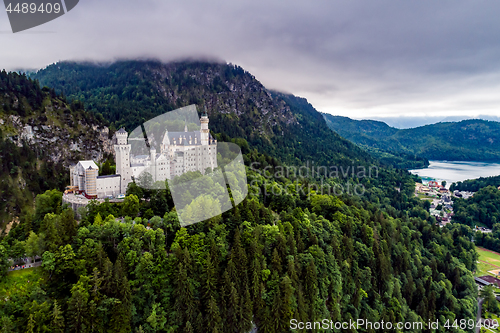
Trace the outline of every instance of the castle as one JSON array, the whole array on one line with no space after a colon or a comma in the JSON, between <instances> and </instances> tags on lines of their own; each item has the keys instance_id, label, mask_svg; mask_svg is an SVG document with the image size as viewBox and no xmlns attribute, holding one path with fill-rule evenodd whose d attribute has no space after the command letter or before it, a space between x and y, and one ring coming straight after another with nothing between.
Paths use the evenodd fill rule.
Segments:
<instances>
[{"instance_id":1,"label":"castle","mask_svg":"<svg viewBox=\"0 0 500 333\"><path fill-rule=\"evenodd\" d=\"M98 167L94 161L80 161L74 166L70 167L70 186L78 186L78 191L84 193L87 198L98 198L115 197L121 194L125 194L128 184L139 177L144 173L149 173L152 177L153 182L171 179L189 171L199 171L204 175L208 167L212 170L217 167L217 141L211 135L208 127L209 119L205 110L200 119L201 126L199 131L188 131L187 123L183 132L170 132L166 130L161 141L159 153L155 148L149 148L149 155L131 155L132 147L129 141L128 134L123 127L115 133L115 143L114 147L116 166L116 175L98 176Z\"/></svg>"}]
</instances>

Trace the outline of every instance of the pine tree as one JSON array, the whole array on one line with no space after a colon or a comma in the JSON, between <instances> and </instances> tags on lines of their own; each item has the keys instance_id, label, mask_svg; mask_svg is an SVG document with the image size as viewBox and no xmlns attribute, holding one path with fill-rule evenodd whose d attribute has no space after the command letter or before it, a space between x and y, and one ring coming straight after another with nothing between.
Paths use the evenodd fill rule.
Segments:
<instances>
[{"instance_id":1,"label":"pine tree","mask_svg":"<svg viewBox=\"0 0 500 333\"><path fill-rule=\"evenodd\" d=\"M317 313L316 312L316 302L318 298L318 286L316 266L315 265L313 259L311 259L308 266L306 268L304 279L304 291L306 295L307 303L309 309L308 316L311 321L316 320Z\"/></svg>"},{"instance_id":2,"label":"pine tree","mask_svg":"<svg viewBox=\"0 0 500 333\"><path fill-rule=\"evenodd\" d=\"M180 262L179 269L176 284L175 295L176 297L175 304L177 311L177 321L180 325L185 322L192 321L194 322L196 317L196 308L194 296L194 291L187 272L188 271L184 264Z\"/></svg>"},{"instance_id":3,"label":"pine tree","mask_svg":"<svg viewBox=\"0 0 500 333\"><path fill-rule=\"evenodd\" d=\"M206 270L205 276L206 274L205 281L204 292L203 296L205 300L205 304L209 302L211 298L216 296L217 284L217 276L215 267L214 267L210 253L208 254L206 261L206 267L205 272Z\"/></svg>"},{"instance_id":4,"label":"pine tree","mask_svg":"<svg viewBox=\"0 0 500 333\"><path fill-rule=\"evenodd\" d=\"M113 308L111 317L110 322L110 332L121 332L125 333L130 332L131 328L130 323L131 311L129 301L122 301L117 302Z\"/></svg>"},{"instance_id":5,"label":"pine tree","mask_svg":"<svg viewBox=\"0 0 500 333\"><path fill-rule=\"evenodd\" d=\"M44 245L45 249L51 252L55 252L59 243L59 238L57 234L56 225L59 219L59 216L52 213L49 213L45 215L41 224L40 233L43 234Z\"/></svg>"},{"instance_id":6,"label":"pine tree","mask_svg":"<svg viewBox=\"0 0 500 333\"><path fill-rule=\"evenodd\" d=\"M97 226L98 226L102 225L103 221L101 216L100 213L97 213L96 218L95 216L94 222L93 224Z\"/></svg>"},{"instance_id":7,"label":"pine tree","mask_svg":"<svg viewBox=\"0 0 500 333\"><path fill-rule=\"evenodd\" d=\"M109 295L113 295L114 288L113 271L113 265L109 258L107 256L104 258L102 271L103 273L103 280L102 287L105 294Z\"/></svg>"},{"instance_id":8,"label":"pine tree","mask_svg":"<svg viewBox=\"0 0 500 333\"><path fill-rule=\"evenodd\" d=\"M280 286L282 291L281 300L280 299L281 305L281 312L279 315L280 321L279 332L286 331L287 327L289 327L290 321L293 317L294 312L295 308L294 289L292 285L292 281L286 274L281 282Z\"/></svg>"},{"instance_id":9,"label":"pine tree","mask_svg":"<svg viewBox=\"0 0 500 333\"><path fill-rule=\"evenodd\" d=\"M0 333L14 333L14 325L9 317L5 316L0 316Z\"/></svg>"},{"instance_id":10,"label":"pine tree","mask_svg":"<svg viewBox=\"0 0 500 333\"><path fill-rule=\"evenodd\" d=\"M258 332L267 333L275 333L274 328L273 330L272 316L270 312L270 310L268 306L263 306L260 310L258 315L257 322Z\"/></svg>"},{"instance_id":11,"label":"pine tree","mask_svg":"<svg viewBox=\"0 0 500 333\"><path fill-rule=\"evenodd\" d=\"M34 333L35 327L35 322L33 314L30 314L26 330L27 333Z\"/></svg>"},{"instance_id":12,"label":"pine tree","mask_svg":"<svg viewBox=\"0 0 500 333\"><path fill-rule=\"evenodd\" d=\"M245 296L241 298L240 310L241 312L240 316L241 320L241 331L243 332L247 332L251 329L252 325L253 317L253 306L252 301L248 287L246 287L245 290L244 295Z\"/></svg>"},{"instance_id":13,"label":"pine tree","mask_svg":"<svg viewBox=\"0 0 500 333\"><path fill-rule=\"evenodd\" d=\"M63 333L65 327L63 313L57 301L54 301L54 306L52 316L52 332L57 333Z\"/></svg>"},{"instance_id":14,"label":"pine tree","mask_svg":"<svg viewBox=\"0 0 500 333\"><path fill-rule=\"evenodd\" d=\"M70 243L74 236L76 236L77 230L77 223L74 217L73 210L69 209L64 209L60 215L59 223L58 227L58 231L63 243Z\"/></svg>"},{"instance_id":15,"label":"pine tree","mask_svg":"<svg viewBox=\"0 0 500 333\"><path fill-rule=\"evenodd\" d=\"M183 332L186 333L191 333L195 332L193 330L193 328L191 324L189 320L186 324L186 325Z\"/></svg>"},{"instance_id":16,"label":"pine tree","mask_svg":"<svg viewBox=\"0 0 500 333\"><path fill-rule=\"evenodd\" d=\"M280 327L281 329L281 322L283 318L279 317L282 315L283 311L283 305L282 303L280 286L281 285L277 284L273 292L273 298L271 312L270 321L270 325L268 325L272 328L272 332L281 332Z\"/></svg>"},{"instance_id":17,"label":"pine tree","mask_svg":"<svg viewBox=\"0 0 500 333\"><path fill-rule=\"evenodd\" d=\"M288 254L294 256L297 254L297 249L296 242L294 237L293 232L287 236L287 246Z\"/></svg>"},{"instance_id":18,"label":"pine tree","mask_svg":"<svg viewBox=\"0 0 500 333\"><path fill-rule=\"evenodd\" d=\"M200 332L205 331L205 325L203 315L201 311L198 311L198 314L197 314L195 323L193 325L195 333L196 332Z\"/></svg>"},{"instance_id":19,"label":"pine tree","mask_svg":"<svg viewBox=\"0 0 500 333\"><path fill-rule=\"evenodd\" d=\"M279 231L281 232L277 235L277 244L276 248L280 257L280 258L284 258L286 256L287 250L286 240L284 236L283 237L284 232L283 231Z\"/></svg>"},{"instance_id":20,"label":"pine tree","mask_svg":"<svg viewBox=\"0 0 500 333\"><path fill-rule=\"evenodd\" d=\"M308 321L308 318L309 308L305 300L303 289L301 285L299 285L299 288L297 294L297 302L298 316L295 318L299 320L299 321L304 322Z\"/></svg>"},{"instance_id":21,"label":"pine tree","mask_svg":"<svg viewBox=\"0 0 500 333\"><path fill-rule=\"evenodd\" d=\"M254 258L252 262L250 271L251 273L251 283L252 299L256 299L261 297L260 291L261 277L261 267L260 262L258 258Z\"/></svg>"},{"instance_id":22,"label":"pine tree","mask_svg":"<svg viewBox=\"0 0 500 333\"><path fill-rule=\"evenodd\" d=\"M491 285L484 287L483 288L480 292L480 296L484 299L484 305L487 310L491 312L499 310L498 309L498 303L495 298L495 295L493 291L493 288Z\"/></svg>"},{"instance_id":23,"label":"pine tree","mask_svg":"<svg viewBox=\"0 0 500 333\"><path fill-rule=\"evenodd\" d=\"M236 228L235 232L233 245L232 250L234 261L236 265L237 280L239 283L240 291L244 285L248 283L248 272L247 274L248 267L247 256L244 248L241 243L241 240L239 228Z\"/></svg>"},{"instance_id":24,"label":"pine tree","mask_svg":"<svg viewBox=\"0 0 500 333\"><path fill-rule=\"evenodd\" d=\"M229 302L228 302L231 292L231 281L227 270L225 270L223 276L222 280L222 285L220 299L220 309L227 309L228 307ZM228 313L227 311L223 311L225 312L221 313L221 317L222 317L224 322L226 322L227 318L226 318Z\"/></svg>"},{"instance_id":25,"label":"pine tree","mask_svg":"<svg viewBox=\"0 0 500 333\"><path fill-rule=\"evenodd\" d=\"M227 321L224 326L225 332L238 332L241 321L240 315L241 313L240 308L239 295L234 282L232 282L230 286L230 293L229 298L227 303L228 307L225 309L227 313L226 317ZM226 327L227 324L227 329Z\"/></svg>"},{"instance_id":26,"label":"pine tree","mask_svg":"<svg viewBox=\"0 0 500 333\"><path fill-rule=\"evenodd\" d=\"M228 274L229 280L232 281L238 281L238 277L237 270L235 263L234 257L234 253L232 252L230 255L229 260L227 264L226 270L225 270Z\"/></svg>"},{"instance_id":27,"label":"pine tree","mask_svg":"<svg viewBox=\"0 0 500 333\"><path fill-rule=\"evenodd\" d=\"M282 270L282 262L277 249L275 248L274 248L272 256L271 264L272 270L278 272L278 274L281 274Z\"/></svg>"},{"instance_id":28,"label":"pine tree","mask_svg":"<svg viewBox=\"0 0 500 333\"><path fill-rule=\"evenodd\" d=\"M295 261L294 257L290 256L287 259L287 274L288 276L291 280L293 285L298 285L299 281L299 277L297 273Z\"/></svg>"},{"instance_id":29,"label":"pine tree","mask_svg":"<svg viewBox=\"0 0 500 333\"><path fill-rule=\"evenodd\" d=\"M79 282L72 287L71 292L71 297L68 302L68 312L69 320L71 331L80 332L87 330L87 323L89 314L88 309L88 304L89 294L87 289L88 287L87 283L89 279L85 276L81 276Z\"/></svg>"},{"instance_id":30,"label":"pine tree","mask_svg":"<svg viewBox=\"0 0 500 333\"><path fill-rule=\"evenodd\" d=\"M222 323L219 310L219 307L218 307L214 297L212 296L210 299L207 310L206 318L205 323L206 321L206 327L213 333L217 332L221 332L221 325Z\"/></svg>"}]
</instances>

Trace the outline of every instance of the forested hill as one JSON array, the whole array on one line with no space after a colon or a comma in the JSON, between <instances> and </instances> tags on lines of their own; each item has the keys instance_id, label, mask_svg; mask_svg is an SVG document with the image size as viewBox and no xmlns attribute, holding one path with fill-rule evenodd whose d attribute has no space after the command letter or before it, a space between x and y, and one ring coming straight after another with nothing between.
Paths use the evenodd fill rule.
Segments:
<instances>
[{"instance_id":1,"label":"forested hill","mask_svg":"<svg viewBox=\"0 0 500 333\"><path fill-rule=\"evenodd\" d=\"M132 182L122 203L92 202L83 210L78 225L71 209L60 204L61 192L53 190L37 196L35 214L30 214L7 235L0 238L0 328L13 332L192 332L227 333L242 332L277 333L297 331L320 332L315 329L293 329L291 319L301 322L331 321L346 322L363 319L371 323L392 322L427 323L439 320L442 324L475 318L477 310L477 291L471 271L476 269L477 257L469 228L458 223L439 228L421 200L414 196L414 181L402 170L380 168L381 178L367 178L365 195L345 194L338 195L323 190L329 185L338 185L334 179L294 179L276 172L281 162L305 163L308 159L327 165L338 163L359 164L377 163L368 154L329 130L321 115L303 99L267 91L249 74L234 66L198 63L165 65L148 62L129 62L103 67L93 65L57 64L37 74L44 84L58 86L70 98L77 97L117 126L126 125L128 130L161 112L191 103L207 104L213 131L226 139L239 139L246 161L260 161L271 164L269 174L247 167L248 195L236 208L199 223L181 229L168 186L160 190L146 190ZM4 276L9 265L8 258L19 260L27 255L43 257L42 267L24 275L24 283ZM193 200L196 210L209 209L210 202ZM464 333L472 330L457 328L456 333ZM373 331L361 328L350 332Z\"/></svg>"},{"instance_id":2,"label":"forested hill","mask_svg":"<svg viewBox=\"0 0 500 333\"><path fill-rule=\"evenodd\" d=\"M493 186L496 188L500 186L500 176L493 176L489 177L481 177L477 179L469 179L462 182L453 183L450 187L450 191L458 190L461 191L467 191L476 192L485 187L489 186ZM500 169L499 172L500 174Z\"/></svg>"},{"instance_id":3,"label":"forested hill","mask_svg":"<svg viewBox=\"0 0 500 333\"><path fill-rule=\"evenodd\" d=\"M372 163L372 157L351 143L329 130L322 116L306 100L287 95L269 91L253 76L240 67L228 64L197 62L177 62L165 64L153 61L122 61L107 65L67 62L53 64L33 75L40 83L63 93L71 100L78 100L84 102L87 109L109 120L116 129L123 126L130 131L145 121L165 112L194 103L201 107L206 106L210 119L210 129L215 133L221 133L232 138L245 138L253 149L269 154L285 163L296 164L312 161L324 165L356 165Z\"/></svg>"},{"instance_id":4,"label":"forested hill","mask_svg":"<svg viewBox=\"0 0 500 333\"><path fill-rule=\"evenodd\" d=\"M457 122L445 122L408 129L399 129L393 128L382 122L369 120L355 120L345 117L323 114L330 128L342 136L364 147L374 148L389 152L416 155L430 160L495 161L500 161L500 123L496 122L476 119Z\"/></svg>"},{"instance_id":5,"label":"forested hill","mask_svg":"<svg viewBox=\"0 0 500 333\"><path fill-rule=\"evenodd\" d=\"M66 167L71 163L80 159L94 158L98 160L109 147L108 142L107 128L101 125L92 115L85 112L81 103L68 103L62 98L56 95L55 91L47 88L41 89L38 83L22 75L1 71L0 76L0 228L15 215L19 216L22 210L32 208L35 195L54 188L62 189L67 183L69 179Z\"/></svg>"}]
</instances>

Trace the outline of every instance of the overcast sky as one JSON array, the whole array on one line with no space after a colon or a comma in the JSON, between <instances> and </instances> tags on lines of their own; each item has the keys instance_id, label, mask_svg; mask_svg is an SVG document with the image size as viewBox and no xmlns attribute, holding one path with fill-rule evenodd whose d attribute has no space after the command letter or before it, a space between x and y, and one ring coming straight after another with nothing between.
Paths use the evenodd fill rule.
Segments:
<instances>
[{"instance_id":1,"label":"overcast sky","mask_svg":"<svg viewBox=\"0 0 500 333\"><path fill-rule=\"evenodd\" d=\"M0 68L11 70L22 68L40 68L60 60L93 60L102 61L123 58L152 57L167 61L184 57L206 57L219 59L239 65L250 72L267 87L305 97L320 111L357 118L367 118L379 116L442 116L487 114L500 116L500 0L318 0L241 1L187 0L168 1L162 0L82 0L73 10L56 20L24 32L12 34L6 12L0 10Z\"/></svg>"}]
</instances>

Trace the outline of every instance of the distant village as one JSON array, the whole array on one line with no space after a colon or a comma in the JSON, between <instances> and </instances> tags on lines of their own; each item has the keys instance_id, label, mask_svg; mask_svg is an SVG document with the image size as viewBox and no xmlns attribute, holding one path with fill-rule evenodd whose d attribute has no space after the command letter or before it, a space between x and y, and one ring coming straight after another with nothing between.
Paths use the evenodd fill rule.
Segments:
<instances>
[{"instance_id":1,"label":"distant village","mask_svg":"<svg viewBox=\"0 0 500 333\"><path fill-rule=\"evenodd\" d=\"M468 199L474 195L474 192L462 191L456 190L453 192L446 188L446 183L444 182L440 184L436 181L433 180L428 182L427 184L415 183L415 195L423 200L429 200L430 198L431 203L429 211L431 215L435 217L440 226L444 226L449 223L450 223L453 216L453 198L459 198ZM483 227L477 227L477 231L487 232L491 232L491 230Z\"/></svg>"}]
</instances>

